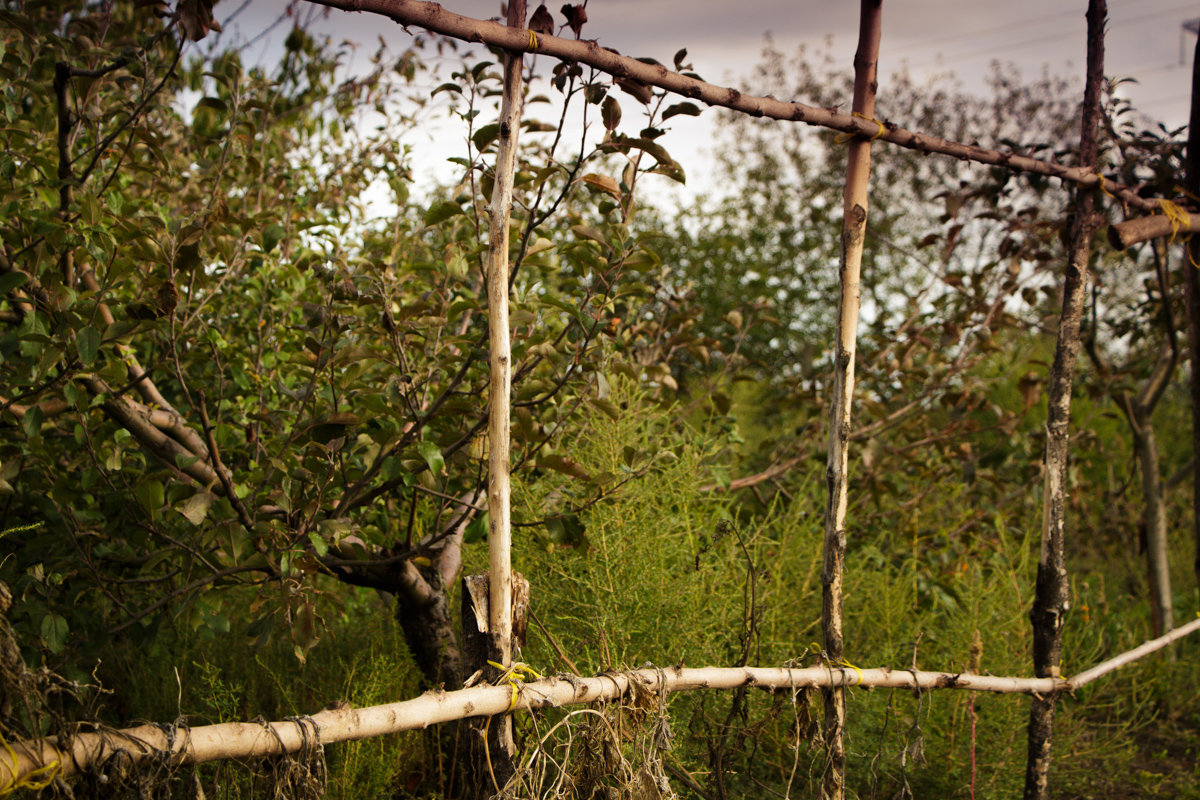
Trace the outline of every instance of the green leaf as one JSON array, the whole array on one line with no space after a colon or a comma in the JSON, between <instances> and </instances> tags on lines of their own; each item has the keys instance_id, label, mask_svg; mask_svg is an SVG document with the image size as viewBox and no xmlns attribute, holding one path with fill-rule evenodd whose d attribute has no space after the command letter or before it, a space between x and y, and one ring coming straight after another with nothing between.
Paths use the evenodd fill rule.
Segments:
<instances>
[{"instance_id":1,"label":"green leaf","mask_svg":"<svg viewBox=\"0 0 1200 800\"><path fill-rule=\"evenodd\" d=\"M82 365L90 368L95 361L101 340L101 333L90 325L79 330L76 335L76 345Z\"/></svg>"},{"instance_id":2,"label":"green leaf","mask_svg":"<svg viewBox=\"0 0 1200 800\"><path fill-rule=\"evenodd\" d=\"M444 201L428 209L425 214L423 223L427 226L433 226L463 212L460 205L451 201Z\"/></svg>"},{"instance_id":3,"label":"green leaf","mask_svg":"<svg viewBox=\"0 0 1200 800\"><path fill-rule=\"evenodd\" d=\"M581 180L592 189L606 193L612 196L619 201L622 196L621 190L616 180L611 177L592 173L583 176Z\"/></svg>"},{"instance_id":4,"label":"green leaf","mask_svg":"<svg viewBox=\"0 0 1200 800\"><path fill-rule=\"evenodd\" d=\"M328 543L321 537L317 531L310 531L308 537L313 546L314 550L318 557L323 557L328 553L329 547Z\"/></svg>"},{"instance_id":5,"label":"green leaf","mask_svg":"<svg viewBox=\"0 0 1200 800\"><path fill-rule=\"evenodd\" d=\"M663 113L662 119L665 120L677 115L700 116L701 110L696 104L688 102L683 102L669 106Z\"/></svg>"},{"instance_id":6,"label":"green leaf","mask_svg":"<svg viewBox=\"0 0 1200 800\"><path fill-rule=\"evenodd\" d=\"M540 466L545 467L570 476L584 480L589 480L590 477L587 471L579 463L568 457L556 454L552 454L539 457L538 462Z\"/></svg>"},{"instance_id":7,"label":"green leaf","mask_svg":"<svg viewBox=\"0 0 1200 800\"><path fill-rule=\"evenodd\" d=\"M476 515L476 516L467 526L463 534L463 543L474 543L483 540L486 536L488 532L490 524L490 513L485 511Z\"/></svg>"},{"instance_id":8,"label":"green leaf","mask_svg":"<svg viewBox=\"0 0 1200 800\"><path fill-rule=\"evenodd\" d=\"M65 649L69 630L69 626L65 618L57 614L50 614L43 618L41 625L41 637L47 648L54 654L60 653Z\"/></svg>"},{"instance_id":9,"label":"green leaf","mask_svg":"<svg viewBox=\"0 0 1200 800\"><path fill-rule=\"evenodd\" d=\"M589 402L595 407L613 420L619 420L621 416L621 412L617 405L610 401L597 398L589 398Z\"/></svg>"},{"instance_id":10,"label":"green leaf","mask_svg":"<svg viewBox=\"0 0 1200 800\"><path fill-rule=\"evenodd\" d=\"M582 543L586 528L576 513L575 514L558 515L548 518L545 523L546 528L549 539L556 544L577 545Z\"/></svg>"},{"instance_id":11,"label":"green leaf","mask_svg":"<svg viewBox=\"0 0 1200 800\"><path fill-rule=\"evenodd\" d=\"M142 506L148 513L152 519L156 518L157 512L164 504L164 488L162 482L155 480L147 480L137 486L135 494Z\"/></svg>"},{"instance_id":12,"label":"green leaf","mask_svg":"<svg viewBox=\"0 0 1200 800\"><path fill-rule=\"evenodd\" d=\"M0 293L6 293L23 285L28 281L28 277L25 273L17 271L12 271L4 274L0 275Z\"/></svg>"},{"instance_id":13,"label":"green leaf","mask_svg":"<svg viewBox=\"0 0 1200 800\"><path fill-rule=\"evenodd\" d=\"M23 429L27 437L32 438L40 434L43 417L42 409L37 405L32 405L26 412L22 418L21 423Z\"/></svg>"},{"instance_id":14,"label":"green leaf","mask_svg":"<svg viewBox=\"0 0 1200 800\"><path fill-rule=\"evenodd\" d=\"M472 142L479 151L483 151L499 136L499 124L491 123L480 128L472 135Z\"/></svg>"},{"instance_id":15,"label":"green leaf","mask_svg":"<svg viewBox=\"0 0 1200 800\"><path fill-rule=\"evenodd\" d=\"M212 493L205 491L200 491L176 507L177 511L187 519L192 525L199 526L204 520L215 498Z\"/></svg>"},{"instance_id":16,"label":"green leaf","mask_svg":"<svg viewBox=\"0 0 1200 800\"><path fill-rule=\"evenodd\" d=\"M266 226L263 230L263 242L262 246L265 253L271 253L285 236L285 229L277 223L273 223Z\"/></svg>"},{"instance_id":17,"label":"green leaf","mask_svg":"<svg viewBox=\"0 0 1200 800\"><path fill-rule=\"evenodd\" d=\"M228 111L228 107L224 100L217 97L207 96L201 99L197 104L196 108L208 108L216 111L223 112Z\"/></svg>"},{"instance_id":18,"label":"green leaf","mask_svg":"<svg viewBox=\"0 0 1200 800\"><path fill-rule=\"evenodd\" d=\"M444 469L444 458L438 446L432 442L428 441L422 441L417 443L417 450L428 465L433 475L436 476L440 475Z\"/></svg>"}]
</instances>

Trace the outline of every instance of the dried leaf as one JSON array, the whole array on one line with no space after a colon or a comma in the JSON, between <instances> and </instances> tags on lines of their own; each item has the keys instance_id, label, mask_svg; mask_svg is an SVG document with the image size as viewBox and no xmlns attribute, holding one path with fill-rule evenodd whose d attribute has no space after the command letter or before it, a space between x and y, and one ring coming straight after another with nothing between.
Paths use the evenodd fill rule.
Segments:
<instances>
[{"instance_id":1,"label":"dried leaf","mask_svg":"<svg viewBox=\"0 0 1200 800\"><path fill-rule=\"evenodd\" d=\"M586 9L582 4L564 4L561 8L562 14L566 17L567 23L575 35L576 39L580 38L582 26L588 21Z\"/></svg>"},{"instance_id":2,"label":"dried leaf","mask_svg":"<svg viewBox=\"0 0 1200 800\"><path fill-rule=\"evenodd\" d=\"M535 11L529 21L528 26L528 30L538 33L553 35L555 28L553 18L543 2Z\"/></svg>"}]
</instances>

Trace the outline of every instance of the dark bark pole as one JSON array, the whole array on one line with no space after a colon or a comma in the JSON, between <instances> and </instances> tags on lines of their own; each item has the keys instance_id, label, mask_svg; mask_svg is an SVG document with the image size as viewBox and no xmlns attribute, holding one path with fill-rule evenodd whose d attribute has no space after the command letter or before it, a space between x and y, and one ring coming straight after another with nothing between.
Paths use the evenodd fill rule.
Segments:
<instances>
[{"instance_id":1,"label":"dark bark pole","mask_svg":"<svg viewBox=\"0 0 1200 800\"><path fill-rule=\"evenodd\" d=\"M1200 270L1191 265L1200 264L1200 238L1193 236L1187 245L1190 262L1184 266L1188 317L1188 348L1190 363L1190 388L1193 426L1192 435L1194 453L1200 453L1200 345ZM1192 90L1186 165L1186 188L1194 195L1200 192L1200 37L1198 37L1193 61ZM1200 586L1200 469L1193 469L1193 527L1195 539L1194 573Z\"/></svg>"},{"instance_id":2,"label":"dark bark pole","mask_svg":"<svg viewBox=\"0 0 1200 800\"><path fill-rule=\"evenodd\" d=\"M823 597L822 623L826 656L833 665L844 664L843 607L843 579L846 544L845 520L848 501L848 464L857 331L860 302L861 268L867 218L871 139L861 137L849 142L844 195L844 210L835 355L833 395L831 400L827 471L827 503L824 522ZM854 113L868 119L874 118L882 0L861 0L859 41L855 57ZM822 797L826 800L842 800L845 792L845 695L841 686L825 690L824 738L827 758L822 783Z\"/></svg>"},{"instance_id":3,"label":"dark bark pole","mask_svg":"<svg viewBox=\"0 0 1200 800\"><path fill-rule=\"evenodd\" d=\"M1070 228L1069 251L1063 290L1063 301L1054 360L1050 371L1044 464L1044 488L1041 551L1037 572L1034 603L1030 613L1033 635L1033 656L1035 675L1043 677L1059 677L1064 619L1069 606L1069 585L1065 559L1066 511L1070 408L1075 361L1078 354L1091 239L1098 225L1094 190L1078 190ZM1104 29L1107 13L1105 0L1090 0L1087 13L1087 70L1081 124L1079 162L1083 167L1094 167L1097 161L1100 114L1100 91L1103 79ZM1056 693L1033 697L1028 728L1028 752L1024 797L1028 800L1046 800L1049 795L1049 772Z\"/></svg>"}]
</instances>

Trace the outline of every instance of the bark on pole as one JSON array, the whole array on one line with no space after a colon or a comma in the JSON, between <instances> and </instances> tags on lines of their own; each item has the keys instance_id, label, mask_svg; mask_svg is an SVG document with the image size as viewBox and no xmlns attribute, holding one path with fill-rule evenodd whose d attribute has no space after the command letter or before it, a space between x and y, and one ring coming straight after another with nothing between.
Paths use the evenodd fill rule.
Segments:
<instances>
[{"instance_id":1,"label":"bark on pole","mask_svg":"<svg viewBox=\"0 0 1200 800\"><path fill-rule=\"evenodd\" d=\"M524 710L594 703L622 698L636 684L652 692L732 689L749 686L770 690L853 686L916 690L952 689L996 693L1049 693L1078 688L1200 630L1199 618L1098 665L1071 679L1011 677L882 668L865 669L833 667L827 664L803 668L748 667L720 668L645 667L637 670L611 671L587 679L565 674L519 685L514 706L512 686L480 686L449 692L437 688L413 699L370 707L332 706L310 716L274 722L233 722L174 730L173 726L150 724L122 730L107 729L76 734L60 748L56 738L12 742L0 751L0 796L49 776L68 778L88 768L101 768L114 757L122 769L147 759L164 759L175 765L270 756L299 751L316 741L322 745L361 740L476 716L502 714L511 707Z\"/></svg>"},{"instance_id":2,"label":"bark on pole","mask_svg":"<svg viewBox=\"0 0 1200 800\"><path fill-rule=\"evenodd\" d=\"M860 137L850 141L844 193L844 211L833 387L826 480L828 494L824 525L823 594L822 622L826 655L834 665L844 662L842 594L846 540L845 519L848 501L848 453L851 430L851 404L853 394L857 328L860 300L860 276L867 217L871 138ZM869 121L874 118L882 0L861 0L859 43L854 59L855 77L853 113ZM845 747L844 742L845 706L844 688L834 686L825 690L825 740L827 760L822 783L822 796L828 800L841 800L844 796Z\"/></svg>"},{"instance_id":3,"label":"bark on pole","mask_svg":"<svg viewBox=\"0 0 1200 800\"><path fill-rule=\"evenodd\" d=\"M824 127L845 133L875 137L879 130L874 122L831 109L745 94L733 88L714 85L657 64L623 56L593 40L576 40L538 34L535 44L524 31L516 31L499 24L455 14L435 3L418 0L309 0L314 4L351 11L381 14L405 26L413 25L463 41L484 43L509 50L534 51L561 60L585 64L606 73L756 117L766 117ZM939 153L1015 171L1045 175L1091 187L1099 187L1103 179L1105 190L1130 207L1152 212L1162 210L1157 198L1142 198L1135 189L1104 177L1089 169L1040 160L1012 151L989 150L972 143L957 142L887 123L879 140L926 153Z\"/></svg>"},{"instance_id":4,"label":"bark on pole","mask_svg":"<svg viewBox=\"0 0 1200 800\"><path fill-rule=\"evenodd\" d=\"M1034 603L1030 613L1033 636L1033 656L1035 676L1059 678L1063 627L1069 604L1069 586L1065 560L1066 513L1070 410L1074 369L1080 343L1080 330L1092 236L1098 225L1094 191L1081 188L1076 191L1075 210L1071 220L1068 258L1063 290L1063 300L1054 359L1049 376L1048 409L1044 463L1044 488L1041 551L1037 572ZM1092 168L1097 162L1100 113L1100 92L1103 79L1104 29L1107 13L1105 0L1090 0L1087 13L1087 70L1081 122L1079 161L1082 166ZM1026 800L1047 799L1053 723L1057 693L1036 694L1031 702L1026 777L1024 793Z\"/></svg>"},{"instance_id":5,"label":"bark on pole","mask_svg":"<svg viewBox=\"0 0 1200 800\"><path fill-rule=\"evenodd\" d=\"M489 247L487 257L490 386L489 399L489 476L488 480L489 538L489 630L493 660L507 668L512 662L512 594L510 486L511 342L509 319L509 227L517 146L523 100L522 89L523 58L520 52L508 52L505 57L504 88L499 121L499 133L493 193L490 209ZM492 721L502 749L509 757L515 750L511 735L511 721L506 717ZM523 29L525 25L526 0L509 0L507 21L510 27Z\"/></svg>"},{"instance_id":6,"label":"bark on pole","mask_svg":"<svg viewBox=\"0 0 1200 800\"><path fill-rule=\"evenodd\" d=\"M1188 240L1187 249L1190 263L1184 266L1187 304L1190 387L1193 426L1192 435L1194 453L1200 453L1200 270L1192 265L1200 264L1200 238L1193 237ZM1191 103L1186 164L1186 188L1193 194L1200 192L1200 36L1197 41L1193 62ZM1194 572L1200 589L1200 469L1193 469L1193 522L1195 542Z\"/></svg>"}]
</instances>

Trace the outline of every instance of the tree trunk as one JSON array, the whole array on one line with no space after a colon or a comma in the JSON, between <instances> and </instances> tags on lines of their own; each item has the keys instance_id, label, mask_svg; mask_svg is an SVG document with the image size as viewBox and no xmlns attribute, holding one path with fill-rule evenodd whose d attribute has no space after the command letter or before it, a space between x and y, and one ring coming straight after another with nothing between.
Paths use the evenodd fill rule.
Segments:
<instances>
[{"instance_id":1,"label":"tree trunk","mask_svg":"<svg viewBox=\"0 0 1200 800\"><path fill-rule=\"evenodd\" d=\"M1156 637L1173 629L1174 625L1171 582L1169 565L1168 532L1165 505L1159 471L1159 458L1154 430L1148 414L1139 413L1138 427L1139 431L1134 438L1134 447L1142 477L1144 520L1146 535L1146 552Z\"/></svg>"},{"instance_id":2,"label":"tree trunk","mask_svg":"<svg viewBox=\"0 0 1200 800\"><path fill-rule=\"evenodd\" d=\"M1030 615L1033 631L1033 655L1035 674L1040 677L1059 677L1063 627L1069 604L1069 586L1065 560L1066 508L1068 469L1070 408L1074 367L1080 343L1080 331L1092 235L1097 227L1094 190L1079 189L1076 193L1076 207L1071 223L1069 251L1056 349L1049 382L1041 554L1037 571L1034 603ZM1105 0L1090 0L1087 13L1088 33L1087 75L1082 114L1079 164L1092 168L1097 162L1106 6ZM1025 800L1045 800L1049 795L1049 767L1056 693L1034 696L1030 711Z\"/></svg>"}]
</instances>

